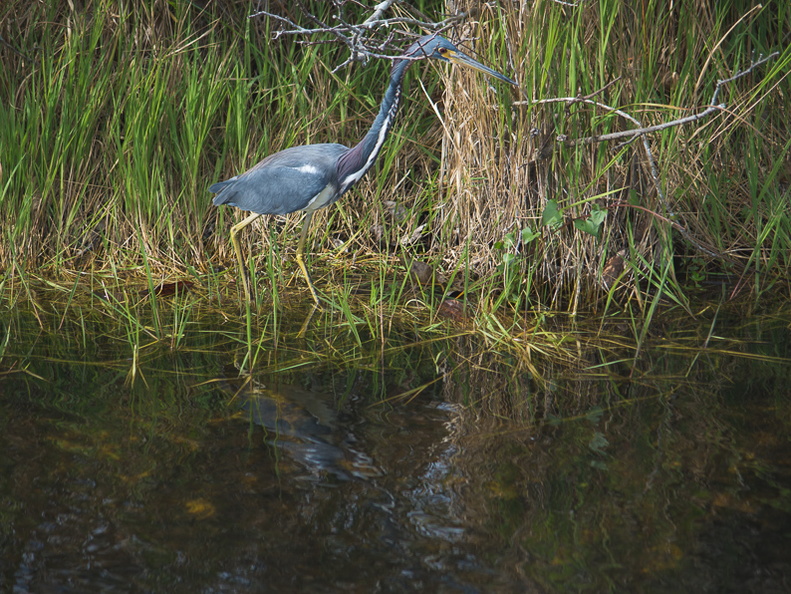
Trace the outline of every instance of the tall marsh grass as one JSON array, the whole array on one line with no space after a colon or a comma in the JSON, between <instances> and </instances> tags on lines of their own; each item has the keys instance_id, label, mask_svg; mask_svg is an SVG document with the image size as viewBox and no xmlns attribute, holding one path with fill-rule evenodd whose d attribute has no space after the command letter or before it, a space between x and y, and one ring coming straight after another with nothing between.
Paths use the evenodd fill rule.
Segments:
<instances>
[{"instance_id":1,"label":"tall marsh grass","mask_svg":"<svg viewBox=\"0 0 791 594\"><path fill-rule=\"evenodd\" d=\"M610 0L571 7L551 2L486 4L477 20L467 22L463 36L484 40L490 60L507 60L522 85L522 95L511 111L493 98L494 90L455 70L451 76L447 109L453 119L444 137L446 216L434 239L452 262L469 257L484 278L501 274L504 283L518 285L511 293L524 304L573 311L613 298L647 304L656 292L681 304L693 297L696 282L720 272L733 275L723 285L731 298L741 290L757 297L789 276L789 182L779 177L789 170L788 78L790 9L787 4L770 2L760 8L731 3L688 2L681 6L658 2L634 4ZM656 180L641 142L573 144L575 140L638 127L611 110L575 101L544 103L548 97L586 97L629 114L646 127L701 111L709 104L717 83L775 50L779 57L724 89L725 110L700 122L652 134L647 138L657 170ZM598 236L586 231L581 222L600 215L607 214ZM548 206L561 212L554 225L546 225Z\"/></svg>"},{"instance_id":2,"label":"tall marsh grass","mask_svg":"<svg viewBox=\"0 0 791 594\"><path fill-rule=\"evenodd\" d=\"M658 298L685 304L712 275L726 273L726 295L788 291L791 239L789 200L789 3L771 0L759 8L699 1L676 4L606 0L572 6L554 2L470 1L452 3L474 16L447 36L460 38L466 50L521 82L515 91L472 74L422 64L412 67L410 88L400 118L373 173L354 192L314 218L314 272L317 282L350 286L344 271L374 264L372 308L405 298L406 273L397 262L420 259L482 314L552 309L572 312L632 303L647 314ZM346 57L344 47L273 37L267 20L246 18L250 3L127 2L92 0L79 7L67 2L32 3L13 0L0 9L1 67L0 72L0 264L7 275L59 276L92 271L143 278L195 277L221 295L216 283L236 281L227 229L240 213L211 206L210 183L246 169L267 154L295 144L317 142L356 143L374 118L390 65L381 60L332 72ZM658 187L640 143L570 142L632 126L616 113L581 103L540 103L541 98L590 96L649 125L680 117L707 105L716 82L773 50L781 56L724 90L725 111L697 123L652 134L648 140L658 171ZM253 255L260 285L289 286L299 214L273 219L266 216L245 233L244 245ZM422 13L438 16L447 10L446 2L419 2ZM316 12L330 9L330 3L309 3ZM667 221L686 229L681 235Z\"/></svg>"}]
</instances>

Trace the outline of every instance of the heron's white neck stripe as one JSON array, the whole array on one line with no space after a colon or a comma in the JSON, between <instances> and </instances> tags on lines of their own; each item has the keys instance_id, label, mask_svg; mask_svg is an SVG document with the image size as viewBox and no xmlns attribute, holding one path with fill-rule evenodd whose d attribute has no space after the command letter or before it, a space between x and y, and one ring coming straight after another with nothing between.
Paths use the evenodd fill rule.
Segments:
<instances>
[{"instance_id":1,"label":"heron's white neck stripe","mask_svg":"<svg viewBox=\"0 0 791 594\"><path fill-rule=\"evenodd\" d=\"M373 149L361 169L350 174L341 180L341 185L340 194L344 193L351 186L361 179L374 163L383 145L398 109L401 92L401 87L395 89L394 99L387 113L380 129Z\"/></svg>"}]
</instances>

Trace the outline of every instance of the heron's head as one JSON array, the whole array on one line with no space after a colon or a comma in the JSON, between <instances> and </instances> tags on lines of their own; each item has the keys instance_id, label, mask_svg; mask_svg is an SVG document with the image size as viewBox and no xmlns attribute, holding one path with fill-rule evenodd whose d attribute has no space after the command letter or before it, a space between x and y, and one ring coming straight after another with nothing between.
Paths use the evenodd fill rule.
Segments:
<instances>
[{"instance_id":1,"label":"heron's head","mask_svg":"<svg viewBox=\"0 0 791 594\"><path fill-rule=\"evenodd\" d=\"M432 34L420 38L406 51L405 55L411 57L418 58L423 57L436 59L456 64L474 69L513 85L517 85L517 83L511 79L484 65L465 54L448 40L436 34Z\"/></svg>"}]
</instances>

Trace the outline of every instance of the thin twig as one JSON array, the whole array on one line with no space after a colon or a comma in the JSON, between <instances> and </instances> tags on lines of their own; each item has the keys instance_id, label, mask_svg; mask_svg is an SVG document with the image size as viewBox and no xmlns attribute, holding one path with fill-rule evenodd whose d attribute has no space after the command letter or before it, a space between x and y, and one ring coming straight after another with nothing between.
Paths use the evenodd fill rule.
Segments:
<instances>
[{"instance_id":1,"label":"thin twig","mask_svg":"<svg viewBox=\"0 0 791 594\"><path fill-rule=\"evenodd\" d=\"M289 18L264 10L250 14L247 18L265 17L273 19L285 27L273 32L273 40L283 35L293 35L314 38L321 35L332 34L349 48L350 55L346 60L334 68L335 72L354 62L367 62L370 58L394 60L402 57L398 55L386 55L381 52L391 46L397 33L403 36L410 36L409 32L392 29L394 25L405 25L437 32L441 32L455 25L466 18L467 14L462 12L450 16L440 21L435 22L407 17L382 18L385 12L394 4L395 0L385 0L374 6L372 14L360 24L349 23L343 17L339 3L336 12L332 17L337 24L330 25L309 12L302 2L297 1L300 10L315 26L303 27ZM381 29L389 31L384 41L375 41L372 33ZM327 42L315 40L300 43L314 44Z\"/></svg>"},{"instance_id":2,"label":"thin twig","mask_svg":"<svg viewBox=\"0 0 791 594\"><path fill-rule=\"evenodd\" d=\"M379 20L384 12L396 1L394 0L386 0L375 6L372 15L361 24L361 27L372 26L374 22Z\"/></svg>"},{"instance_id":3,"label":"thin twig","mask_svg":"<svg viewBox=\"0 0 791 594\"><path fill-rule=\"evenodd\" d=\"M580 103L592 105L608 111L633 123L637 127L628 130L570 140L563 136L557 138L568 146L576 146L608 141L626 139L628 143L636 138L640 137L650 168L651 175L661 203L669 215L673 216L667 205L664 192L661 186L655 159L652 154L646 135L673 127L695 122L703 119L717 112L726 110L726 104L717 102L722 87L748 74L768 61L777 57L780 52L775 52L753 62L749 67L736 73L727 79L718 80L709 105L699 112L688 116L651 126L643 126L641 122L629 114L621 110L592 99L615 81L608 83L605 87L585 96L542 99L535 101L515 101L512 105L535 105L555 103L565 103L569 105Z\"/></svg>"},{"instance_id":4,"label":"thin twig","mask_svg":"<svg viewBox=\"0 0 791 594\"><path fill-rule=\"evenodd\" d=\"M600 90L583 97L574 97L552 98L533 101L522 101L514 102L513 106L524 105L536 105L554 103L566 103L570 105L576 103L584 103L603 108L632 122L639 127L628 130L570 140L562 139L568 146L584 145L599 142L635 137L664 130L673 127L701 120L715 112L725 110L727 105L723 103L716 103L720 91L723 86L740 78L752 72L755 68L778 56L780 52L775 52L754 62L747 69L738 72L729 78L717 81L715 89L710 104L701 112L659 124L645 127L635 118L623 111L593 100L589 98L598 94L602 91Z\"/></svg>"}]
</instances>

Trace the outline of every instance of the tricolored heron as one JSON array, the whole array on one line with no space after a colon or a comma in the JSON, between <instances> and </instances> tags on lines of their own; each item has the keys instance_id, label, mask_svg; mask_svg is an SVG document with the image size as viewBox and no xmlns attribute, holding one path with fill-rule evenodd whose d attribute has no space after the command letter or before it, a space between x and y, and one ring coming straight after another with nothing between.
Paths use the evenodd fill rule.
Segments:
<instances>
[{"instance_id":1,"label":"tricolored heron","mask_svg":"<svg viewBox=\"0 0 791 594\"><path fill-rule=\"evenodd\" d=\"M303 258L305 243L313 212L335 202L365 175L375 161L392 126L401 98L403 77L408 66L417 59L433 58L470 67L513 85L514 81L487 67L463 53L449 41L437 35L427 35L414 42L393 65L389 82L379 112L366 136L354 148L332 143L292 147L266 157L246 172L211 186L208 191L216 193L212 203L217 206L226 204L252 213L244 219L231 227L230 235L239 265L246 298L250 302L250 293L238 237L239 232L263 214L284 214L301 210L306 212L296 254L296 259L317 305L319 300Z\"/></svg>"}]
</instances>

